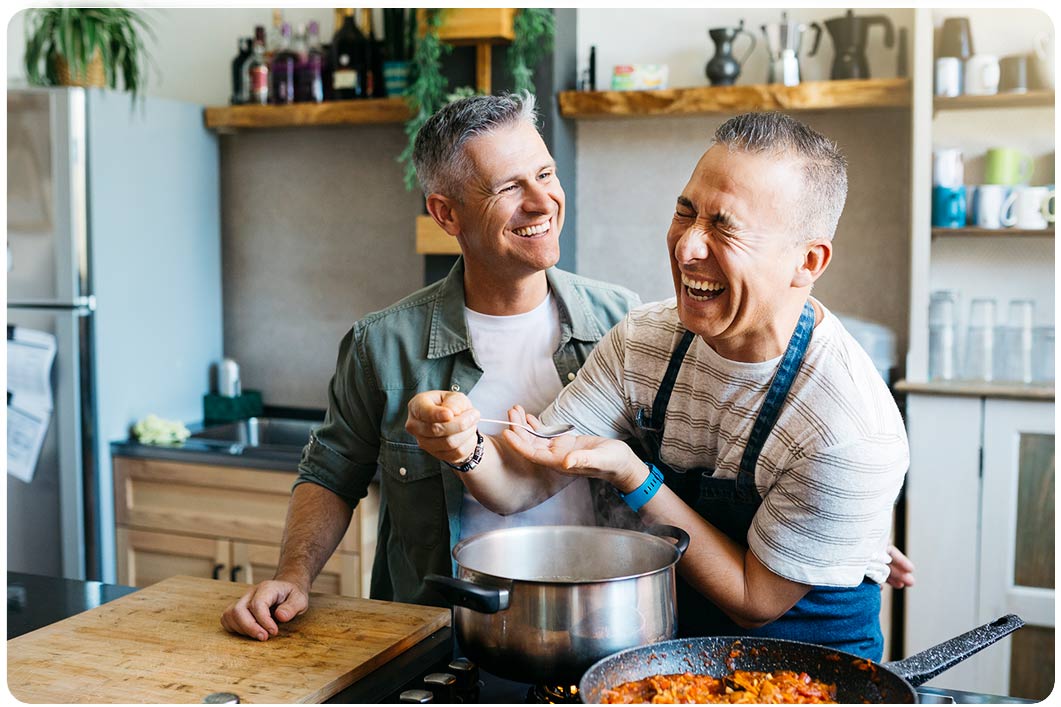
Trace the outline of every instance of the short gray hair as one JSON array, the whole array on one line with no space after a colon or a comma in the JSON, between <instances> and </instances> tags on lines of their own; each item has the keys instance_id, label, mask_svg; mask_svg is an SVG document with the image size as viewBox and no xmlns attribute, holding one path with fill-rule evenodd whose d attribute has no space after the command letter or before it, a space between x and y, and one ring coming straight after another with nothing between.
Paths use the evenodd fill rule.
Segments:
<instances>
[{"instance_id":1,"label":"short gray hair","mask_svg":"<svg viewBox=\"0 0 1061 707\"><path fill-rule=\"evenodd\" d=\"M802 162L804 198L800 199L792 218L793 227L800 230L795 235L801 242L824 236L832 239L846 200L847 190L847 161L835 143L796 119L780 112L753 112L739 115L728 120L717 129L714 136L715 143L736 150L752 153L771 153L790 156Z\"/></svg>"},{"instance_id":2,"label":"short gray hair","mask_svg":"<svg viewBox=\"0 0 1061 707\"><path fill-rule=\"evenodd\" d=\"M460 200L462 194L462 187L471 177L471 165L463 150L465 144L472 139L500 128L525 122L537 128L537 117L534 95L527 92L519 94L495 95L477 95L458 100L445 106L429 118L418 132L414 145L413 162L419 182L425 196L436 193Z\"/></svg>"}]
</instances>

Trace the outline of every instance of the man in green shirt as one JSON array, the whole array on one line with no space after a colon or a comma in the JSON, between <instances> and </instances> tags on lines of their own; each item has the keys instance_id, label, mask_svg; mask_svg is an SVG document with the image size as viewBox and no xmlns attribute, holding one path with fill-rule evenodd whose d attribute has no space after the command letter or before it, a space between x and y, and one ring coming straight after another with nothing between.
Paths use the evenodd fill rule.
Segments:
<instances>
[{"instance_id":1,"label":"man in green shirt","mask_svg":"<svg viewBox=\"0 0 1061 707\"><path fill-rule=\"evenodd\" d=\"M465 392L498 412L536 392L543 408L575 375L597 342L640 299L627 289L556 270L565 199L551 155L537 131L533 95L518 96L477 96L452 103L433 116L419 132L413 157L430 215L460 245L463 255L446 278L358 321L341 342L325 420L305 448L289 507L280 561L275 578L256 585L225 611L220 621L227 630L264 640L277 633L277 624L307 611L309 587L346 532L353 510L378 472L380 484L380 525L370 593L373 598L444 605L444 600L422 584L424 574L452 572L451 547L473 527L474 533L514 521L482 510L446 465L422 451L404 429L408 401L419 392L442 389ZM588 484L554 507L521 520L526 523L593 522L594 490Z\"/></svg>"}]
</instances>

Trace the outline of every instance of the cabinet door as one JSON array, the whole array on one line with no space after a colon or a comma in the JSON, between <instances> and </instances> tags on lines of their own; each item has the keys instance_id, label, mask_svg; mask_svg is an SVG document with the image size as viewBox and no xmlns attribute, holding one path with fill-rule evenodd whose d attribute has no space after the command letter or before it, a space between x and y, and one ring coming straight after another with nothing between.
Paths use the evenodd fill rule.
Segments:
<instances>
[{"instance_id":1,"label":"cabinet door","mask_svg":"<svg viewBox=\"0 0 1061 707\"><path fill-rule=\"evenodd\" d=\"M187 575L199 577L227 579L230 565L230 544L227 540L204 538L118 527L117 532L118 582L129 586L144 587L175 575Z\"/></svg>"},{"instance_id":2,"label":"cabinet door","mask_svg":"<svg viewBox=\"0 0 1061 707\"><path fill-rule=\"evenodd\" d=\"M257 583L272 578L279 562L280 546L233 541L232 546L232 559L236 581L248 583ZM311 587L311 591L316 592L357 597L361 597L361 586L359 581L360 565L357 555L343 552L335 552L328 560Z\"/></svg>"},{"instance_id":3,"label":"cabinet door","mask_svg":"<svg viewBox=\"0 0 1061 707\"><path fill-rule=\"evenodd\" d=\"M905 484L906 512L906 552L917 565L915 586L902 590L905 604L904 630L904 656L910 656L977 626L978 616L976 586L979 578L977 561L979 532L981 399L911 394L907 400L907 422L911 461ZM930 681L928 685L974 691L978 676L973 661L964 661Z\"/></svg>"},{"instance_id":4,"label":"cabinet door","mask_svg":"<svg viewBox=\"0 0 1061 707\"><path fill-rule=\"evenodd\" d=\"M988 400L985 407L983 458L983 532L981 538L980 597L979 615L981 623L1014 612L1025 620L1027 625L992 651L996 654L991 671L986 676L989 692L1042 700L1051 692L1054 682L1055 568L1055 460L1054 405L1050 402Z\"/></svg>"}]
</instances>

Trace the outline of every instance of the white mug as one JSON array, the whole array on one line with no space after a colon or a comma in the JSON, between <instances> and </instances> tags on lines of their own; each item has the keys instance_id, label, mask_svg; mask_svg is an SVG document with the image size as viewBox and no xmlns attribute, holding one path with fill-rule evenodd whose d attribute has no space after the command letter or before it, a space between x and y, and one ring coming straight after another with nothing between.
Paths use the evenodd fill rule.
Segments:
<instances>
[{"instance_id":1,"label":"white mug","mask_svg":"<svg viewBox=\"0 0 1061 707\"><path fill-rule=\"evenodd\" d=\"M991 55L975 55L966 60L964 70L964 93L971 95L989 95L997 93L1000 77L1000 67L998 57Z\"/></svg>"},{"instance_id":2,"label":"white mug","mask_svg":"<svg viewBox=\"0 0 1061 707\"><path fill-rule=\"evenodd\" d=\"M945 97L955 97L960 95L962 90L962 68L961 59L957 57L941 57L936 60L935 87L935 95Z\"/></svg>"},{"instance_id":3,"label":"white mug","mask_svg":"<svg viewBox=\"0 0 1061 707\"><path fill-rule=\"evenodd\" d=\"M938 149L934 153L933 185L954 188L961 186L964 181L964 169L962 151L956 148Z\"/></svg>"},{"instance_id":4,"label":"white mug","mask_svg":"<svg viewBox=\"0 0 1061 707\"><path fill-rule=\"evenodd\" d=\"M1030 230L1045 229L1048 225L1046 214L1052 193L1046 186L1016 186L1004 202L1002 209L1002 222L1004 226Z\"/></svg>"},{"instance_id":5,"label":"white mug","mask_svg":"<svg viewBox=\"0 0 1061 707\"><path fill-rule=\"evenodd\" d=\"M972 220L977 227L989 229L999 229L1003 227L1002 218L1003 206L1010 190L1008 186L1000 185L986 184L977 186Z\"/></svg>"}]
</instances>

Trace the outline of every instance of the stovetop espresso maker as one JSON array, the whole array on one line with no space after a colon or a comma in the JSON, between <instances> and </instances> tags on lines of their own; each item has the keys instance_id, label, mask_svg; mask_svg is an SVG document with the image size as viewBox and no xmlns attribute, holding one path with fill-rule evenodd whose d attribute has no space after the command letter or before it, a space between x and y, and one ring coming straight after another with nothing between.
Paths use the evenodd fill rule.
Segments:
<instances>
[{"instance_id":1,"label":"stovetop espresso maker","mask_svg":"<svg viewBox=\"0 0 1061 707\"><path fill-rule=\"evenodd\" d=\"M844 16L826 20L824 23L834 43L835 53L830 75L830 79L863 79L870 78L870 74L866 49L869 29L874 25L884 26L885 34L884 41L885 47L890 48L894 46L894 28L890 19L884 15L864 16L855 16L850 8Z\"/></svg>"},{"instance_id":2,"label":"stovetop espresso maker","mask_svg":"<svg viewBox=\"0 0 1061 707\"><path fill-rule=\"evenodd\" d=\"M814 39L807 56L812 56L817 52L821 38L821 27L815 21L808 25L789 20L786 12L782 12L781 23L767 23L760 27L766 41L768 54L768 72L767 83L781 83L787 86L799 85L801 79L799 61L799 54L804 33L809 29L814 30Z\"/></svg>"}]
</instances>

